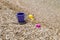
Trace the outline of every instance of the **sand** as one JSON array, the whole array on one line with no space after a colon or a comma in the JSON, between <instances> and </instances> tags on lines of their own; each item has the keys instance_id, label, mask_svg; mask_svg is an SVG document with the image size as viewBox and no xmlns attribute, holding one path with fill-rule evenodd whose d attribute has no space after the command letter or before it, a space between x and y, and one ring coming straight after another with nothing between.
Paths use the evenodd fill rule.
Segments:
<instances>
[{"instance_id":1,"label":"sand","mask_svg":"<svg viewBox=\"0 0 60 40\"><path fill-rule=\"evenodd\" d=\"M60 40L60 0L0 0L0 40ZM39 22L37 23L41 24L41 28L36 28L35 25L36 23L33 23L29 21L27 21L27 23L22 25L18 23L16 16L16 14L19 12L24 12L27 16L29 14L33 14L36 20L36 22Z\"/></svg>"}]
</instances>

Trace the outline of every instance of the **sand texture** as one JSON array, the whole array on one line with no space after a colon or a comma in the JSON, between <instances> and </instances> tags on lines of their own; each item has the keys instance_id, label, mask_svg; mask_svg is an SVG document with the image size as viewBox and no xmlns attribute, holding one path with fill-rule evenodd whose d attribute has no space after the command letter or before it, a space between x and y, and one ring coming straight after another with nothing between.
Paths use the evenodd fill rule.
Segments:
<instances>
[{"instance_id":1,"label":"sand texture","mask_svg":"<svg viewBox=\"0 0 60 40\"><path fill-rule=\"evenodd\" d=\"M60 0L0 0L0 40L60 40ZM39 21L37 22L41 24L41 28L36 28L35 25L37 23L33 23L29 21L25 24L24 25L20 25L17 20L16 15L18 12L24 12L27 16L29 14L33 14L36 20L37 21Z\"/></svg>"}]
</instances>

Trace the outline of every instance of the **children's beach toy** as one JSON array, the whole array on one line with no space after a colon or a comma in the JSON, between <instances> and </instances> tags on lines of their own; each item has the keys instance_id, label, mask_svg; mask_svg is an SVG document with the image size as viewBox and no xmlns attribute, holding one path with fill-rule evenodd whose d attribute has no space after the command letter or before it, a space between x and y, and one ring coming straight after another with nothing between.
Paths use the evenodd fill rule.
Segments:
<instances>
[{"instance_id":1,"label":"children's beach toy","mask_svg":"<svg viewBox=\"0 0 60 40\"><path fill-rule=\"evenodd\" d=\"M19 23L25 22L25 14L21 12L18 12L20 13L16 13L18 14L16 15Z\"/></svg>"},{"instance_id":2,"label":"children's beach toy","mask_svg":"<svg viewBox=\"0 0 60 40\"><path fill-rule=\"evenodd\" d=\"M40 24L36 24L36 28L40 28L42 26Z\"/></svg>"},{"instance_id":3,"label":"children's beach toy","mask_svg":"<svg viewBox=\"0 0 60 40\"><path fill-rule=\"evenodd\" d=\"M28 14L28 18L32 20L33 21L34 20L34 16L30 14L29 16Z\"/></svg>"}]
</instances>

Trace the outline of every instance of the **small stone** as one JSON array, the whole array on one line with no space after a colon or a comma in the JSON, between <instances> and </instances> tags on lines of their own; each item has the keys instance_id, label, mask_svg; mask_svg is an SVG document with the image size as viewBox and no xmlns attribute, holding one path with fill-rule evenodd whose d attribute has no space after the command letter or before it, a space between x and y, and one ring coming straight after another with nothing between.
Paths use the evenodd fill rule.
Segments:
<instances>
[{"instance_id":1,"label":"small stone","mask_svg":"<svg viewBox=\"0 0 60 40\"><path fill-rule=\"evenodd\" d=\"M36 24L36 28L40 28L42 26L40 24Z\"/></svg>"}]
</instances>

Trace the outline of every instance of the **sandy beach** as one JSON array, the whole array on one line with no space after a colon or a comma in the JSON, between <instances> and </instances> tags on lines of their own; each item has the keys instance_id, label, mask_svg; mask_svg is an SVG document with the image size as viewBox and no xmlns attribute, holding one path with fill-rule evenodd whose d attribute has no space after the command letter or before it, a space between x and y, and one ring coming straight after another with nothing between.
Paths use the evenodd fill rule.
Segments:
<instances>
[{"instance_id":1,"label":"sandy beach","mask_svg":"<svg viewBox=\"0 0 60 40\"><path fill-rule=\"evenodd\" d=\"M60 0L0 0L0 40L60 40ZM37 23L32 23L33 22L27 21L27 23L26 24L20 25L17 20L16 15L18 12L24 12L26 15L27 18L28 14L30 14L34 15L34 16L36 20L36 22L37 22L42 25L41 26L40 28L36 28L35 24Z\"/></svg>"}]
</instances>

